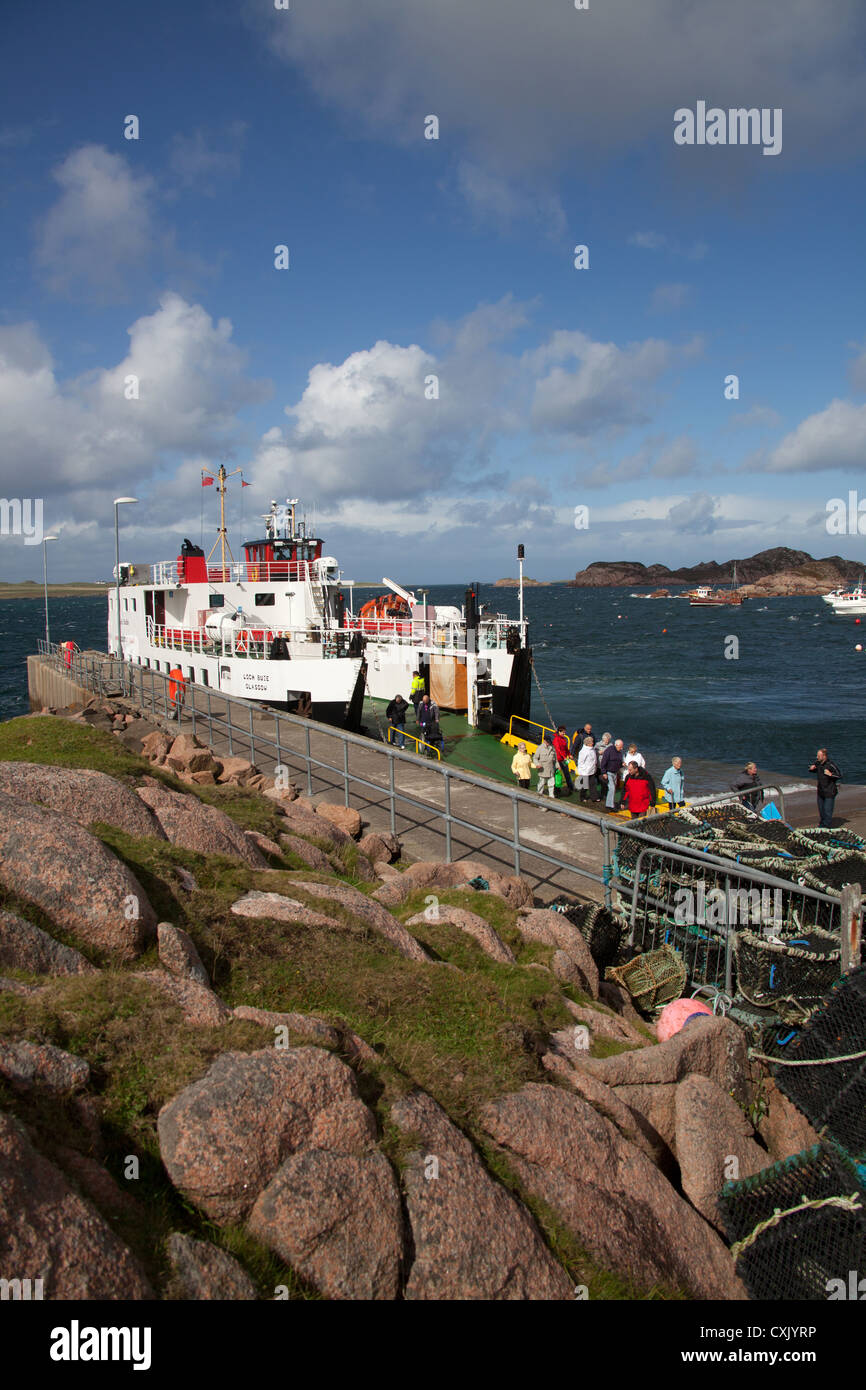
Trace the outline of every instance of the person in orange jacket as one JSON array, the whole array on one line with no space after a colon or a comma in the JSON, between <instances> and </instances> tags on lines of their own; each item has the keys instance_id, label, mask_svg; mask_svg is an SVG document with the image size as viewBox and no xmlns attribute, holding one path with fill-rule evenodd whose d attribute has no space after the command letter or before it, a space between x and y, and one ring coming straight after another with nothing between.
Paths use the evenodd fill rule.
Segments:
<instances>
[{"instance_id":1,"label":"person in orange jacket","mask_svg":"<svg viewBox=\"0 0 866 1390\"><path fill-rule=\"evenodd\" d=\"M169 699L173 707L173 716L180 721L185 695L185 680L182 670L178 665L169 670Z\"/></svg>"}]
</instances>

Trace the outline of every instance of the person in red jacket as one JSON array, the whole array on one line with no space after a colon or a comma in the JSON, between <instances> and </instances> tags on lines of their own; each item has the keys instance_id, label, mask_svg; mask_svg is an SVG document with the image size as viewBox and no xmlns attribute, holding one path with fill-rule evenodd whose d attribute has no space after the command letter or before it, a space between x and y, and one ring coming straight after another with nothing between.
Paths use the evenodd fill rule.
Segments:
<instances>
[{"instance_id":1,"label":"person in red jacket","mask_svg":"<svg viewBox=\"0 0 866 1390\"><path fill-rule=\"evenodd\" d=\"M568 765L568 760L570 753L570 746L564 725L558 726L553 738L553 745L559 768L562 773L564 782L567 789L566 795L572 795L574 789Z\"/></svg>"},{"instance_id":2,"label":"person in red jacket","mask_svg":"<svg viewBox=\"0 0 866 1390\"><path fill-rule=\"evenodd\" d=\"M644 815L648 812L651 800L651 785L645 770L633 761L628 764L628 774L624 784L621 805L630 811L632 818Z\"/></svg>"}]
</instances>

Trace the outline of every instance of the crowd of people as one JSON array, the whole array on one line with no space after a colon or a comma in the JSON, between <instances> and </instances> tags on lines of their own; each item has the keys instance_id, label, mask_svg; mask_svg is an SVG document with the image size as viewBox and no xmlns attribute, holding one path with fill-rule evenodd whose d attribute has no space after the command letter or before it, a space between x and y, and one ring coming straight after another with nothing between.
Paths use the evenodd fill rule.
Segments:
<instances>
[{"instance_id":1,"label":"crowd of people","mask_svg":"<svg viewBox=\"0 0 866 1390\"><path fill-rule=\"evenodd\" d=\"M569 738L564 725L559 725L553 734L546 731L532 756L525 742L518 743L510 768L521 790L531 790L533 769L538 773L536 791L554 800L559 786L567 798L577 793L578 803L604 803L605 811L627 810L633 818L644 815L657 804L657 790L644 758L633 741L628 744L605 731L597 742L588 721ZM410 695L420 739L419 747L445 749L438 707L425 690L425 681L416 670L411 680ZM819 825L830 828L841 773L825 748L820 748L809 770L817 775ZM669 809L685 805L685 777L682 757L674 755L659 784ZM740 803L756 811L764 798L756 762L749 760L730 789L741 793ZM408 702L398 693L386 708L389 731L398 747L404 748ZM572 776L572 765L576 770L576 785Z\"/></svg>"},{"instance_id":2,"label":"crowd of people","mask_svg":"<svg viewBox=\"0 0 866 1390\"><path fill-rule=\"evenodd\" d=\"M546 732L531 758L525 743L520 743L512 761L512 772L522 789L530 790L532 768L538 771L537 792L555 799L558 783L564 796L571 797L576 791L578 803L603 803L606 810L627 810L634 817L643 815L656 804L657 794L654 781L646 766L646 760L633 741L626 748L623 740L606 731L597 742L588 721L569 739L564 725L558 726L553 734ZM681 757L675 755L660 784L669 807L679 806L685 802L685 788ZM576 769L576 785L572 776L572 766Z\"/></svg>"}]
</instances>

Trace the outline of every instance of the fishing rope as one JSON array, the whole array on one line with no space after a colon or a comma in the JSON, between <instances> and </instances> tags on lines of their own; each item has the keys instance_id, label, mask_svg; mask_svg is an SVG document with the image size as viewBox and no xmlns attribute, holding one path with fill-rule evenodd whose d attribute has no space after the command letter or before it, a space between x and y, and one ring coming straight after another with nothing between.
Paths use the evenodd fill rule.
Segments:
<instances>
[{"instance_id":1,"label":"fishing rope","mask_svg":"<svg viewBox=\"0 0 866 1390\"><path fill-rule=\"evenodd\" d=\"M773 1216L759 1223L747 1237L731 1246L730 1251L735 1260L766 1230L776 1226L786 1217L803 1210L827 1207L837 1207L851 1212L862 1210L857 1192L849 1197L841 1196L809 1200L804 1195L801 1203L794 1207L783 1210L776 1208Z\"/></svg>"},{"instance_id":2,"label":"fishing rope","mask_svg":"<svg viewBox=\"0 0 866 1390\"><path fill-rule=\"evenodd\" d=\"M544 708L550 722L550 726L555 730L556 726L554 718L546 701L542 687L535 666L534 657L530 657L530 663L536 685Z\"/></svg>"},{"instance_id":3,"label":"fishing rope","mask_svg":"<svg viewBox=\"0 0 866 1390\"><path fill-rule=\"evenodd\" d=\"M774 1057L755 1051L749 1050L750 1057L770 1063L786 1066L802 1066L825 1065L850 1061L866 1057L866 1050L836 1057L811 1059L789 1059Z\"/></svg>"}]
</instances>

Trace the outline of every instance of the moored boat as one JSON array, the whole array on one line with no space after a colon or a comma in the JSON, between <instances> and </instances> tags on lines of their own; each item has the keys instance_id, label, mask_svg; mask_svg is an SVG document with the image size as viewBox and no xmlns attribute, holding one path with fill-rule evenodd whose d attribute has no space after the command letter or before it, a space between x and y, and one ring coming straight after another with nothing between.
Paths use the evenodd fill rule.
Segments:
<instances>
[{"instance_id":1,"label":"moored boat","mask_svg":"<svg viewBox=\"0 0 866 1390\"><path fill-rule=\"evenodd\" d=\"M408 696L413 671L421 672L433 700L443 709L461 712L471 726L506 728L510 715L529 715L531 660L521 587L519 620L488 612L478 601L477 586L467 589L464 606L420 604L413 593L385 578L386 593L353 610L353 585L297 515L298 499L274 502L265 517L264 536L243 543L244 559L235 561L228 543L225 521L226 472L222 466L215 477L220 497L220 527L210 554L185 539L176 560L157 562L144 575L119 564L108 604L109 650L136 664L164 671L179 666L185 678L201 685L349 728L359 728L364 696L389 700L398 692Z\"/></svg>"}]
</instances>

